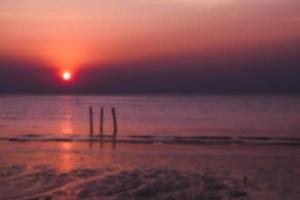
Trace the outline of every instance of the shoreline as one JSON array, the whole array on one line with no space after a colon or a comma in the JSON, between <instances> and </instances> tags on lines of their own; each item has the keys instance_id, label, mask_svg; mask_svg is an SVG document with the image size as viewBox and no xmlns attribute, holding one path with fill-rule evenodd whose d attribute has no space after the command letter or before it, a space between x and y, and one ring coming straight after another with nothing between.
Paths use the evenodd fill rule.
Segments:
<instances>
[{"instance_id":1,"label":"shoreline","mask_svg":"<svg viewBox=\"0 0 300 200\"><path fill-rule=\"evenodd\" d=\"M127 143L155 144L164 144L187 145L219 145L217 144L226 145L289 145L300 146L300 138L288 137L255 137L257 136L249 137L243 136L239 137L221 136L163 136L139 135L119 136L114 140L111 136L107 136L101 137L100 136L84 137L80 135L75 135L68 137L54 137L36 134L25 134L20 136L8 137L0 137L0 141L19 142L104 142Z\"/></svg>"}]
</instances>

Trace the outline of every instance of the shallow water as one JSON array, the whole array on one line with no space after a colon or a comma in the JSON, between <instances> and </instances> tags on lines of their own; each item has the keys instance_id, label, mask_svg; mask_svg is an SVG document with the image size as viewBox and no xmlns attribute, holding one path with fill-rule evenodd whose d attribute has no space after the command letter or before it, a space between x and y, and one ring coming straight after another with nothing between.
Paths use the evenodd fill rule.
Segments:
<instances>
[{"instance_id":1,"label":"shallow water","mask_svg":"<svg viewBox=\"0 0 300 200\"><path fill-rule=\"evenodd\" d=\"M94 123L95 133L99 133L99 111L101 106L105 107L105 121L104 126L106 135L110 135L112 131L112 126L111 107L114 106L117 110L119 129L119 136L134 135L173 136L232 136L237 137L252 136L259 137L263 136L272 137L300 137L300 96L0 96L0 137L7 136L14 136L36 134L46 136L87 136L89 131L88 107L91 105L94 109Z\"/></svg>"},{"instance_id":2,"label":"shallow water","mask_svg":"<svg viewBox=\"0 0 300 200\"><path fill-rule=\"evenodd\" d=\"M300 196L300 148L296 146L234 146L214 145L192 146L128 144L119 144L113 149L110 143L104 143L103 148L96 142L91 144L79 142L31 142L15 143L0 141L0 185L0 198L5 199L118 199L216 199L222 200L233 199L243 200L248 199L285 199L298 200Z\"/></svg>"}]
</instances>

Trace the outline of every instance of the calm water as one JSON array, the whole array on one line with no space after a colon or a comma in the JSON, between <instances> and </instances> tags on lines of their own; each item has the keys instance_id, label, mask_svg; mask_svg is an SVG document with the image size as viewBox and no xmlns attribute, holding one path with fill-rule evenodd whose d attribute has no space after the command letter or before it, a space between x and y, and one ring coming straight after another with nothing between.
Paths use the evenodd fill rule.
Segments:
<instances>
[{"instance_id":1,"label":"calm water","mask_svg":"<svg viewBox=\"0 0 300 200\"><path fill-rule=\"evenodd\" d=\"M201 136L205 135L210 136L257 136L286 137L300 137L300 97L292 96L0 96L0 136L15 136L27 134L36 134L62 136L83 135L87 135L89 131L88 116L88 108L91 104L94 108L95 133L98 133L99 128L99 111L101 106L105 106L105 134L111 134L112 120L110 107L114 106L117 110L119 129L119 135L153 135L158 136L163 135Z\"/></svg>"}]
</instances>

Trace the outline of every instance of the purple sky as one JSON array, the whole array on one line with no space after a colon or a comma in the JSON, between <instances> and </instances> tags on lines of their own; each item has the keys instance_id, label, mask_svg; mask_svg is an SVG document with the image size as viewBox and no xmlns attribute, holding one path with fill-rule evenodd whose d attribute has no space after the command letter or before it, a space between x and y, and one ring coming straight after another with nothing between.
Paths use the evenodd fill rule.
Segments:
<instances>
[{"instance_id":1,"label":"purple sky","mask_svg":"<svg viewBox=\"0 0 300 200\"><path fill-rule=\"evenodd\" d=\"M154 0L150 1L138 0L89 1L79 0L0 0L0 93L7 93L300 93L300 0L255 0L251 1L229 0ZM72 80L68 82L61 81L61 74L65 71L72 72Z\"/></svg>"}]
</instances>

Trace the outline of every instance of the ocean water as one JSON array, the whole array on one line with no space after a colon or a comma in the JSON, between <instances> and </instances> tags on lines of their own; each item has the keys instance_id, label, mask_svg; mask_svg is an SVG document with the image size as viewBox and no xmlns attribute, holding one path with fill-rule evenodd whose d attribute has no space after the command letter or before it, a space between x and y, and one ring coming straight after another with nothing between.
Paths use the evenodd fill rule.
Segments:
<instances>
[{"instance_id":1,"label":"ocean water","mask_svg":"<svg viewBox=\"0 0 300 200\"><path fill-rule=\"evenodd\" d=\"M205 96L201 95L197 96L161 96L157 95L141 96L30 96L18 96L0 96L0 137L12 137L26 135L32 135L53 136L57 137L88 136L89 132L89 119L88 110L89 106L93 106L94 118L94 130L95 134L99 134L99 119L100 107L105 107L104 118L104 135L112 135L112 122L111 107L115 107L117 112L118 130L118 135L123 136L135 135L140 136L219 136L242 137L287 137L300 138L300 96L227 96L217 95Z\"/></svg>"},{"instance_id":2,"label":"ocean water","mask_svg":"<svg viewBox=\"0 0 300 200\"><path fill-rule=\"evenodd\" d=\"M0 199L140 199L145 197L151 199L167 198L184 199L195 199L199 198L210 199L227 199L232 196L238 199L299 199L300 193L300 147L299 121L300 117L299 97L276 96L130 96L1 96L0 102L0 182L4 186L0 188ZM95 134L98 134L99 122L99 111L101 106L105 106L105 135L111 135L111 106L116 107L119 130L117 142L103 141L96 137L89 138L89 126L88 107L93 105L94 111ZM189 138L193 145L164 145L161 141L167 137L174 138L172 142L179 138ZM254 137L266 138L255 140L253 145L228 145L238 137L252 137L251 143ZM198 138L200 143L208 138L214 138L211 144L221 140L217 145L194 145ZM138 143L138 136L146 136L141 138L155 138L153 145ZM135 135L129 143L119 141L127 136ZM227 135L231 139L219 139ZM273 145L284 142L289 145ZM272 145L264 145L271 141ZM90 139L77 139L82 137Z\"/></svg>"}]
</instances>

